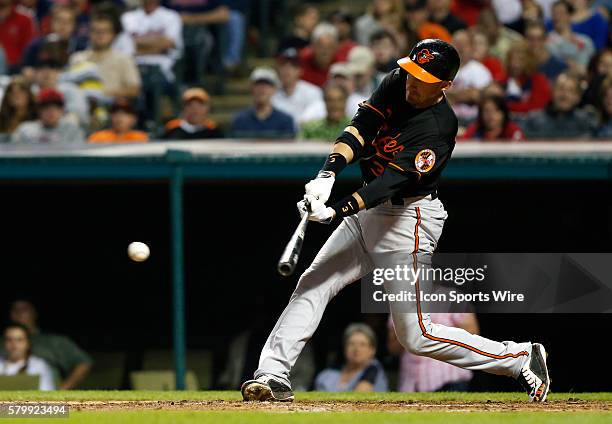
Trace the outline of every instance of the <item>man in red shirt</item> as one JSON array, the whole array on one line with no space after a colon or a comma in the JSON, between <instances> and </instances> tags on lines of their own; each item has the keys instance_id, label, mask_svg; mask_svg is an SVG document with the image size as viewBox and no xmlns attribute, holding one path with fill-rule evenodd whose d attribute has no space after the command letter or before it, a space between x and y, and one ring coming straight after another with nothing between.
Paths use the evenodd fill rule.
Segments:
<instances>
[{"instance_id":1,"label":"man in red shirt","mask_svg":"<svg viewBox=\"0 0 612 424\"><path fill-rule=\"evenodd\" d=\"M17 10L12 0L0 0L0 46L4 49L10 73L15 73L21 61L21 57L24 51L36 34L33 19L28 15Z\"/></svg>"},{"instance_id":2,"label":"man in red shirt","mask_svg":"<svg viewBox=\"0 0 612 424\"><path fill-rule=\"evenodd\" d=\"M312 44L306 47L300 51L300 55L301 79L321 87L325 84L328 79L329 70L332 64L338 62L343 62L347 60L348 51L339 49L338 33L336 28L332 24L326 23L322 23L315 27L312 37Z\"/></svg>"}]
</instances>

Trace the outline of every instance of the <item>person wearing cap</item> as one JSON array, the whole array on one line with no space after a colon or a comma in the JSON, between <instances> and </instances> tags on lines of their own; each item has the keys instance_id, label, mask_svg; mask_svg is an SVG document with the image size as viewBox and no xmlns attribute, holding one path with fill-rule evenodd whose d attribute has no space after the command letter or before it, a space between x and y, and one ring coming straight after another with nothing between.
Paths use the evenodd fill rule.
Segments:
<instances>
[{"instance_id":1,"label":"person wearing cap","mask_svg":"<svg viewBox=\"0 0 612 424\"><path fill-rule=\"evenodd\" d=\"M54 89L46 88L40 90L37 96L38 119L34 121L27 121L21 124L11 136L11 142L25 144L48 144L52 145L71 144L81 144L84 140L84 136L82 130L72 121L64 118L64 98L61 92Z\"/></svg>"},{"instance_id":2,"label":"person wearing cap","mask_svg":"<svg viewBox=\"0 0 612 424\"><path fill-rule=\"evenodd\" d=\"M326 115L324 118L304 123L299 134L301 139L307 139L327 141L331 140L338 134L350 123L350 119L346 113L346 104L348 96L348 92L344 86L334 81L329 81L324 88L324 99L326 111Z\"/></svg>"},{"instance_id":3,"label":"person wearing cap","mask_svg":"<svg viewBox=\"0 0 612 424\"><path fill-rule=\"evenodd\" d=\"M370 96L374 91L377 85L375 77L375 58L371 49L365 46L357 46L350 51L348 57L348 62L351 66L353 71L353 76L355 83L355 94L361 96L364 100Z\"/></svg>"},{"instance_id":4,"label":"person wearing cap","mask_svg":"<svg viewBox=\"0 0 612 424\"><path fill-rule=\"evenodd\" d=\"M296 126L293 118L289 115L275 108L272 103L272 98L280 84L277 74L272 68L260 67L254 70L250 76L251 86L251 91L253 99L253 106L237 113L232 122L231 129L233 137L242 138L294 138L296 134Z\"/></svg>"},{"instance_id":5,"label":"person wearing cap","mask_svg":"<svg viewBox=\"0 0 612 424\"><path fill-rule=\"evenodd\" d=\"M188 88L183 94L182 98L183 102L183 109L181 117L170 121L165 125L165 131L161 138L165 140L194 140L223 138L224 135L215 122L209 118L210 104L210 99L209 95L203 88Z\"/></svg>"},{"instance_id":6,"label":"person wearing cap","mask_svg":"<svg viewBox=\"0 0 612 424\"><path fill-rule=\"evenodd\" d=\"M277 57L277 69L280 81L280 86L271 99L274 107L292 116L295 122L299 122L301 117L310 105L323 100L323 96L321 88L315 85L300 79L299 52L294 48L290 48L281 52Z\"/></svg>"},{"instance_id":7,"label":"person wearing cap","mask_svg":"<svg viewBox=\"0 0 612 424\"><path fill-rule=\"evenodd\" d=\"M141 143L146 142L149 140L147 133L134 129L137 122L137 112L132 106L127 98L117 98L110 108L111 124L111 129L97 131L91 134L88 140L91 143Z\"/></svg>"},{"instance_id":8,"label":"person wearing cap","mask_svg":"<svg viewBox=\"0 0 612 424\"><path fill-rule=\"evenodd\" d=\"M311 264L301 276L287 306L280 316L263 347L254 378L243 383L241 393L245 401L293 401L294 397L289 378L291 371L307 341L313 337L328 304L344 287L373 273L372 300L391 312L398 341L407 351L469 370L478 370L514 378L524 387L531 401L545 402L550 384L544 346L538 343L490 340L462 329L433 323L429 313L431 304L422 305L422 295L430 293L431 281L404 277L390 270L405 268L427 271L448 215L437 193L441 175L450 160L458 130L458 121L445 95L459 69L460 59L455 47L441 40L426 39L415 44L408 55L397 62L399 66L388 74L369 99L362 103L350 123L337 137L329 155L316 177L305 185L305 196L297 205L300 215L316 223L338 224ZM328 204L336 178L349 164L358 163L363 180L354 193ZM245 317L253 314L254 308L246 312Z\"/></svg>"}]
</instances>

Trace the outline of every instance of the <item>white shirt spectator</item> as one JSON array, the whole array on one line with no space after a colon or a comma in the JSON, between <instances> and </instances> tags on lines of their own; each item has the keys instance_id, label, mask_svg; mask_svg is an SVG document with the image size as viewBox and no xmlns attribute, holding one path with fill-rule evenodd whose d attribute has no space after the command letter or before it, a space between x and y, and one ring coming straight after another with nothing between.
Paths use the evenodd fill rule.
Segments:
<instances>
[{"instance_id":1,"label":"white shirt spectator","mask_svg":"<svg viewBox=\"0 0 612 424\"><path fill-rule=\"evenodd\" d=\"M170 82L174 82L174 75L172 69L176 61L180 58L183 49L182 32L182 22L180 16L177 12L159 5L152 13L148 14L141 8L124 13L121 18L124 31L132 36L141 36L151 34L162 34L170 39L174 42L174 47L165 54L135 55L135 58L138 65L158 65L166 78Z\"/></svg>"},{"instance_id":2,"label":"white shirt spectator","mask_svg":"<svg viewBox=\"0 0 612 424\"><path fill-rule=\"evenodd\" d=\"M450 89L460 89L475 88L481 90L488 86L493 80L490 72L484 65L477 61L472 59L460 68L453 82L453 87ZM478 111L478 106L464 103L457 103L453 105L454 112L460 120L470 121L476 118Z\"/></svg>"},{"instance_id":3,"label":"white shirt spectator","mask_svg":"<svg viewBox=\"0 0 612 424\"><path fill-rule=\"evenodd\" d=\"M39 390L55 390L56 388L53 372L50 366L41 358L34 356L30 356L27 361L27 366L25 371L27 375L39 375ZM22 368L26 365L24 360L14 363L7 362L5 358L0 357L0 375L11 376L17 375Z\"/></svg>"},{"instance_id":4,"label":"white shirt spectator","mask_svg":"<svg viewBox=\"0 0 612 424\"><path fill-rule=\"evenodd\" d=\"M288 95L282 88L278 89L272 98L272 105L276 108L292 116L295 122L300 122L302 116L309 106L315 103L323 101L323 94L321 88L315 85L300 79L297 83L292 95Z\"/></svg>"}]
</instances>

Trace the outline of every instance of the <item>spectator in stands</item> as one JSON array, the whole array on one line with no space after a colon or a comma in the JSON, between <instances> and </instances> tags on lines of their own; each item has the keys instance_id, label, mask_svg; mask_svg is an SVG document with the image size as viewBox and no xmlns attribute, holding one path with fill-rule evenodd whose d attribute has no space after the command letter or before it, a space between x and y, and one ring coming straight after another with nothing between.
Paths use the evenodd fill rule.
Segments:
<instances>
[{"instance_id":1,"label":"spectator in stands","mask_svg":"<svg viewBox=\"0 0 612 424\"><path fill-rule=\"evenodd\" d=\"M320 372L315 379L315 390L331 392L346 392L350 391L363 392L381 392L388 391L388 385L384 370L381 365L375 357L377 346L377 339L371 328L365 324L356 323L348 326L344 333L343 339L345 362L341 369L328 368Z\"/></svg>"},{"instance_id":2,"label":"spectator in stands","mask_svg":"<svg viewBox=\"0 0 612 424\"><path fill-rule=\"evenodd\" d=\"M37 63L39 56L41 47L47 43L60 40L67 42L61 45L66 47L67 51L65 52L66 56L86 47L88 39L75 34L75 20L76 16L73 8L62 4L55 4L51 10L51 34L41 36L33 40L28 46L24 54L22 65L22 73L29 79L34 79L34 69Z\"/></svg>"},{"instance_id":3,"label":"spectator in stands","mask_svg":"<svg viewBox=\"0 0 612 424\"><path fill-rule=\"evenodd\" d=\"M587 36L576 33L572 30L571 5L563 0L559 0L554 3L552 13L553 30L550 32L546 46L549 52L558 59L568 64L569 68L575 73L584 74L590 59L595 51L593 43Z\"/></svg>"},{"instance_id":4,"label":"spectator in stands","mask_svg":"<svg viewBox=\"0 0 612 424\"><path fill-rule=\"evenodd\" d=\"M462 369L447 363L443 363L431 358L415 355L405 350L398 340L391 317L389 318L387 340L387 347L390 354L400 356L400 368L397 391L403 392L465 391L469 390L469 383L473 376L472 371ZM473 334L479 334L479 324L474 313L432 313L431 318L435 325L445 325L463 329Z\"/></svg>"},{"instance_id":5,"label":"spectator in stands","mask_svg":"<svg viewBox=\"0 0 612 424\"><path fill-rule=\"evenodd\" d=\"M608 78L603 82L601 89L601 99L599 107L600 119L599 125L596 131L596 137L612 140L612 78Z\"/></svg>"},{"instance_id":6,"label":"spectator in stands","mask_svg":"<svg viewBox=\"0 0 612 424\"><path fill-rule=\"evenodd\" d=\"M19 69L22 59L23 52L36 35L35 25L31 16L21 12L18 8L15 0L0 0L0 45L4 50L9 68L9 73L16 73Z\"/></svg>"},{"instance_id":7,"label":"spectator in stands","mask_svg":"<svg viewBox=\"0 0 612 424\"><path fill-rule=\"evenodd\" d=\"M601 87L605 79L612 78L612 48L607 48L595 54L591 60L587 69L587 88L583 96L582 104L597 105L600 99Z\"/></svg>"},{"instance_id":8,"label":"spectator in stands","mask_svg":"<svg viewBox=\"0 0 612 424\"><path fill-rule=\"evenodd\" d=\"M336 28L331 24L323 22L315 27L312 36L312 44L304 48L300 52L300 64L302 72L302 79L320 87L324 85L328 78L329 69L333 63L344 61L346 60L346 54L342 56L338 50L338 34Z\"/></svg>"},{"instance_id":9,"label":"spectator in stands","mask_svg":"<svg viewBox=\"0 0 612 424\"><path fill-rule=\"evenodd\" d=\"M181 17L176 11L160 6L159 0L142 0L142 7L125 13L121 16L121 21L124 31L132 37L136 51L135 55L136 63L145 67L158 67L164 79L165 91L170 92L175 80L173 69L175 63L182 53L183 43L182 33L183 27Z\"/></svg>"},{"instance_id":10,"label":"spectator in stands","mask_svg":"<svg viewBox=\"0 0 612 424\"><path fill-rule=\"evenodd\" d=\"M272 98L272 103L275 108L292 116L295 122L300 122L301 118L308 107L314 103L322 101L323 95L321 88L315 85L300 79L300 68L298 51L294 48L290 48L281 52L277 57L277 69L280 80L280 86Z\"/></svg>"},{"instance_id":11,"label":"spectator in stands","mask_svg":"<svg viewBox=\"0 0 612 424\"><path fill-rule=\"evenodd\" d=\"M222 4L229 8L229 13L228 20L226 24L226 32L227 42L225 47L221 46L223 49L223 63L226 69L231 72L237 70L239 65L242 60L243 48L245 39L246 23L250 0L222 0Z\"/></svg>"},{"instance_id":12,"label":"spectator in stands","mask_svg":"<svg viewBox=\"0 0 612 424\"><path fill-rule=\"evenodd\" d=\"M571 0L571 4L574 9L572 16L572 29L576 32L588 36L592 41L596 49L601 49L607 46L608 41L609 25L606 19L597 9L593 7L593 0ZM554 18L554 9L553 16Z\"/></svg>"},{"instance_id":13,"label":"spectator in stands","mask_svg":"<svg viewBox=\"0 0 612 424\"><path fill-rule=\"evenodd\" d=\"M473 52L472 39L469 33L465 30L458 30L453 36L453 44L456 48L461 60L461 64L452 86L447 92L448 99L450 100L453 108L461 125L465 125L476 119L478 111L478 105L481 99L481 91L492 82L492 76L488 69L481 63L473 59Z\"/></svg>"},{"instance_id":14,"label":"spectator in stands","mask_svg":"<svg viewBox=\"0 0 612 424\"><path fill-rule=\"evenodd\" d=\"M484 141L520 141L525 139L523 132L519 126L510 120L509 111L505 99L500 96L492 96L483 98L479 105L477 121L468 126L461 138L464 139L474 139Z\"/></svg>"},{"instance_id":15,"label":"spectator in stands","mask_svg":"<svg viewBox=\"0 0 612 424\"><path fill-rule=\"evenodd\" d=\"M26 121L19 125L11 137L11 142L26 144L75 144L83 142L83 134L79 126L69 119L65 119L64 112L64 98L61 92L51 88L44 88L39 91L37 98L38 114L38 119L33 121Z\"/></svg>"},{"instance_id":16,"label":"spectator in stands","mask_svg":"<svg viewBox=\"0 0 612 424\"><path fill-rule=\"evenodd\" d=\"M507 60L507 66L508 78L506 82L506 93L509 110L514 113L525 113L542 109L547 105L551 97L551 92L549 82L545 75L537 71L537 63L534 56L538 52L530 52L526 44L522 42L516 44L509 50Z\"/></svg>"},{"instance_id":17,"label":"spectator in stands","mask_svg":"<svg viewBox=\"0 0 612 424\"><path fill-rule=\"evenodd\" d=\"M0 142L8 142L11 135L21 123L36 119L36 108L35 99L25 78L18 76L14 76L5 91L0 107Z\"/></svg>"},{"instance_id":18,"label":"spectator in stands","mask_svg":"<svg viewBox=\"0 0 612 424\"><path fill-rule=\"evenodd\" d=\"M232 133L234 137L245 138L243 137L260 138L294 138L296 134L296 126L291 116L273 107L271 100L276 90L280 84L276 72L270 68L261 67L255 69L250 76L251 86L251 91L253 98L254 105L238 113L234 118L232 124Z\"/></svg>"},{"instance_id":19,"label":"spectator in stands","mask_svg":"<svg viewBox=\"0 0 612 424\"><path fill-rule=\"evenodd\" d=\"M121 23L117 17L111 14L102 12L92 15L90 26L90 48L84 51L73 54L70 58L71 67L78 68L88 63L92 63L96 65L102 84L102 91L104 95L111 98L118 97L124 97L135 98L140 94L141 82L139 73L133 58L117 50L112 48L113 42L122 30Z\"/></svg>"},{"instance_id":20,"label":"spectator in stands","mask_svg":"<svg viewBox=\"0 0 612 424\"><path fill-rule=\"evenodd\" d=\"M372 35L370 42L370 46L375 58L375 64L377 72L376 77L378 83L380 83L386 74L392 70L398 67L397 60L399 57L399 53L398 44L394 36L391 32L384 30L380 30Z\"/></svg>"},{"instance_id":21,"label":"spectator in stands","mask_svg":"<svg viewBox=\"0 0 612 424\"><path fill-rule=\"evenodd\" d=\"M17 299L10 306L10 319L28 328L32 345L32 354L45 360L62 380L58 388L66 390L75 388L88 374L92 363L91 358L66 336L41 332L38 323L38 313L35 307L30 301L23 299Z\"/></svg>"},{"instance_id":22,"label":"spectator in stands","mask_svg":"<svg viewBox=\"0 0 612 424\"><path fill-rule=\"evenodd\" d=\"M226 24L229 20L230 9L219 0L192 0L188 2L179 0L167 0L165 4L171 9L175 10L179 13L184 26L196 25L197 26L204 26L216 24Z\"/></svg>"},{"instance_id":23,"label":"spectator in stands","mask_svg":"<svg viewBox=\"0 0 612 424\"><path fill-rule=\"evenodd\" d=\"M567 65L564 61L557 58L551 54L546 45L547 37L546 31L544 25L540 22L536 23L530 23L525 30L525 36L529 50L533 52L539 52L534 57L538 67L538 71L545 75L550 81L554 81L558 75L567 69Z\"/></svg>"},{"instance_id":24,"label":"spectator in stands","mask_svg":"<svg viewBox=\"0 0 612 424\"><path fill-rule=\"evenodd\" d=\"M433 22L430 19L429 10L427 7L427 0L408 0L405 4L404 32L406 35L407 45L403 46L402 50L422 39L433 38L441 39L450 43L452 37L449 31L443 26Z\"/></svg>"},{"instance_id":25,"label":"spectator in stands","mask_svg":"<svg viewBox=\"0 0 612 424\"><path fill-rule=\"evenodd\" d=\"M485 34L477 30L471 31L472 45L472 58L485 66L489 71L494 81L498 82L502 82L506 80L506 73L504 65L498 58L490 54L490 48L488 39Z\"/></svg>"},{"instance_id":26,"label":"spectator in stands","mask_svg":"<svg viewBox=\"0 0 612 424\"><path fill-rule=\"evenodd\" d=\"M385 29L397 35L402 32L402 28L404 16L404 6L402 0L373 0L366 13L357 19L355 25L355 31L356 41L361 45L367 45L372 35L376 32Z\"/></svg>"},{"instance_id":27,"label":"spectator in stands","mask_svg":"<svg viewBox=\"0 0 612 424\"><path fill-rule=\"evenodd\" d=\"M521 34L525 35L527 26L534 24L542 24L544 20L543 10L536 0L522 0L522 9L520 18L517 20L506 25L509 27L509 28ZM500 2L504 0L496 0Z\"/></svg>"},{"instance_id":28,"label":"spectator in stands","mask_svg":"<svg viewBox=\"0 0 612 424\"><path fill-rule=\"evenodd\" d=\"M378 85L375 76L375 60L374 55L370 48L363 46L357 46L349 52L348 59L348 63L352 69L355 86L355 94L363 98L364 100L370 97Z\"/></svg>"},{"instance_id":29,"label":"spectator in stands","mask_svg":"<svg viewBox=\"0 0 612 424\"><path fill-rule=\"evenodd\" d=\"M39 376L39 390L55 390L56 388L53 371L47 362L43 359L31 354L31 342L28 328L19 323L10 323L4 330L4 345L5 355L0 356L0 375L8 376L23 375Z\"/></svg>"},{"instance_id":30,"label":"spectator in stands","mask_svg":"<svg viewBox=\"0 0 612 424\"><path fill-rule=\"evenodd\" d=\"M441 25L447 29L451 34L459 30L468 28L465 22L450 11L451 0L428 0L428 6L431 22Z\"/></svg>"},{"instance_id":31,"label":"spectator in stands","mask_svg":"<svg viewBox=\"0 0 612 424\"><path fill-rule=\"evenodd\" d=\"M346 105L348 93L343 86L330 80L326 85L324 89L324 98L326 110L326 116L325 118L305 123L302 127L300 138L305 139L324 140L322 141L333 142L344 129L349 125L351 118L346 115Z\"/></svg>"},{"instance_id":32,"label":"spectator in stands","mask_svg":"<svg viewBox=\"0 0 612 424\"><path fill-rule=\"evenodd\" d=\"M164 140L197 140L219 138L223 138L224 134L213 120L209 118L210 106L210 98L208 93L203 88L193 88L186 89L182 96L183 104L183 111L181 117L168 122L165 127L165 132L162 137Z\"/></svg>"},{"instance_id":33,"label":"spectator in stands","mask_svg":"<svg viewBox=\"0 0 612 424\"><path fill-rule=\"evenodd\" d=\"M491 54L505 63L509 49L510 50L511 46L523 40L523 37L518 33L502 25L499 21L493 10L489 9L483 9L479 16L477 28L486 35L489 41L490 49Z\"/></svg>"},{"instance_id":34,"label":"spectator in stands","mask_svg":"<svg viewBox=\"0 0 612 424\"><path fill-rule=\"evenodd\" d=\"M63 96L67 118L74 120L74 122L82 126L87 126L90 120L89 105L84 94L74 83L66 81L60 81L60 75L66 64L68 59L65 54L65 47L66 41L62 41L58 40L45 43L41 48L35 71L35 83L32 88L35 94L44 89L51 89L59 91Z\"/></svg>"},{"instance_id":35,"label":"spectator in stands","mask_svg":"<svg viewBox=\"0 0 612 424\"><path fill-rule=\"evenodd\" d=\"M354 18L350 13L343 10L336 10L330 14L327 20L336 27L338 34L338 51L340 55L346 56L354 47L358 45L353 38L353 28Z\"/></svg>"},{"instance_id":36,"label":"spectator in stands","mask_svg":"<svg viewBox=\"0 0 612 424\"><path fill-rule=\"evenodd\" d=\"M557 78L554 85L552 101L545 110L535 112L528 115L522 126L528 139L550 138L555 139L566 139L589 138L594 132L597 124L596 119L591 113L578 107L581 95L580 82L576 77L568 73L562 73Z\"/></svg>"},{"instance_id":37,"label":"spectator in stands","mask_svg":"<svg viewBox=\"0 0 612 424\"><path fill-rule=\"evenodd\" d=\"M320 15L317 7L308 3L304 3L298 5L294 14L293 25L293 33L280 41L278 51L280 52L290 48L294 48L300 50L306 47L310 44L312 32L319 22Z\"/></svg>"},{"instance_id":38,"label":"spectator in stands","mask_svg":"<svg viewBox=\"0 0 612 424\"><path fill-rule=\"evenodd\" d=\"M111 124L111 129L97 131L91 134L88 140L91 143L142 143L148 141L148 135L142 131L134 130L137 122L137 113L127 98L117 98L110 108Z\"/></svg>"},{"instance_id":39,"label":"spectator in stands","mask_svg":"<svg viewBox=\"0 0 612 424\"><path fill-rule=\"evenodd\" d=\"M520 19L521 15L522 7L522 0L491 0L491 7L494 12L498 18L501 24L505 26L511 26L515 22Z\"/></svg>"}]
</instances>

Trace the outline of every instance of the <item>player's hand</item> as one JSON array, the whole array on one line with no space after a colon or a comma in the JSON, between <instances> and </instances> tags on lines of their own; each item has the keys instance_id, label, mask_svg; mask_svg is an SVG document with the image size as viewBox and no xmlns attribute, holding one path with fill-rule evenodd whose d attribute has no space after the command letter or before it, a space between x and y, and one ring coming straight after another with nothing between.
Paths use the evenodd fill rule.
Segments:
<instances>
[{"instance_id":1,"label":"player's hand","mask_svg":"<svg viewBox=\"0 0 612 424\"><path fill-rule=\"evenodd\" d=\"M316 178L312 180L305 185L305 196L311 196L320 201L324 204L329 199L335 179L335 177L332 172L326 171L321 171Z\"/></svg>"},{"instance_id":2,"label":"player's hand","mask_svg":"<svg viewBox=\"0 0 612 424\"><path fill-rule=\"evenodd\" d=\"M319 222L321 223L328 224L332 221L335 216L335 211L331 207L327 207L324 203L310 195L305 195L305 199L297 203L298 211L300 212L300 216L303 217L305 213L309 213L309 221Z\"/></svg>"}]
</instances>

